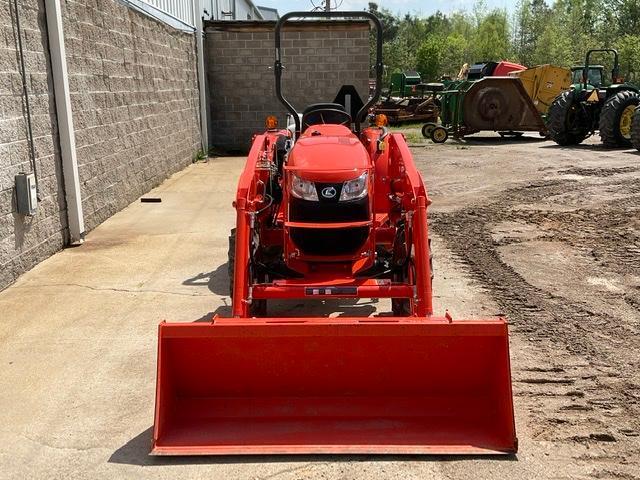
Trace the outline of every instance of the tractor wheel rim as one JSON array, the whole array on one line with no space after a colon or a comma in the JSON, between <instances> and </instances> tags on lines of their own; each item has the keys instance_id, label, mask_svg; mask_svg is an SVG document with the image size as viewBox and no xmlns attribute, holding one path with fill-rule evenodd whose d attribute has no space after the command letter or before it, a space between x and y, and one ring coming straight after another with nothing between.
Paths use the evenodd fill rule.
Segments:
<instances>
[{"instance_id":1,"label":"tractor wheel rim","mask_svg":"<svg viewBox=\"0 0 640 480\"><path fill-rule=\"evenodd\" d=\"M631 138L631 129L633 118L635 112L636 106L634 105L630 105L626 107L621 116L619 127L620 129L621 136L627 140Z\"/></svg>"},{"instance_id":2,"label":"tractor wheel rim","mask_svg":"<svg viewBox=\"0 0 640 480\"><path fill-rule=\"evenodd\" d=\"M433 135L436 140L441 141L445 138L446 132L440 129L439 129L435 131Z\"/></svg>"}]
</instances>

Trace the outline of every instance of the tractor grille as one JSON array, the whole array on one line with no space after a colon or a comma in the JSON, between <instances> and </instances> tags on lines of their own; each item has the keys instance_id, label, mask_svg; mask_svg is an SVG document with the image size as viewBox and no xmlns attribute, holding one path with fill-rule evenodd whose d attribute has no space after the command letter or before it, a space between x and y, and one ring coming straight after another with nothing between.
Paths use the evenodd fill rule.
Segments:
<instances>
[{"instance_id":1,"label":"tractor grille","mask_svg":"<svg viewBox=\"0 0 640 480\"><path fill-rule=\"evenodd\" d=\"M361 199L349 201L338 201L342 186L342 184L316 184L316 189L320 192L322 188L333 185L337 192L335 198L330 200L324 199L319 193L319 201L308 201L291 196L290 200L289 209L289 221L300 222L329 223L338 222L344 222L365 221L369 220L369 197L367 196Z\"/></svg>"},{"instance_id":2,"label":"tractor grille","mask_svg":"<svg viewBox=\"0 0 640 480\"><path fill-rule=\"evenodd\" d=\"M369 220L369 211L368 198L361 199L353 201L328 203L313 201L308 201L292 197L290 202L289 211L289 221L300 222L328 223L339 222L364 221Z\"/></svg>"},{"instance_id":3,"label":"tractor grille","mask_svg":"<svg viewBox=\"0 0 640 480\"><path fill-rule=\"evenodd\" d=\"M309 255L329 256L334 255L346 255L354 253L366 242L369 234L369 227L350 227L352 228L332 229L300 228L290 228L291 240L305 253Z\"/></svg>"}]
</instances>

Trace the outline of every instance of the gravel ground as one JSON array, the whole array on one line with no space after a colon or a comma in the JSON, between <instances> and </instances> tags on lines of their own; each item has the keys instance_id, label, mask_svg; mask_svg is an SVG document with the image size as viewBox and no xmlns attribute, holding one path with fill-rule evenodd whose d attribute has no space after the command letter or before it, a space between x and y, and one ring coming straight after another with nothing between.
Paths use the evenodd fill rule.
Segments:
<instances>
[{"instance_id":1,"label":"gravel ground","mask_svg":"<svg viewBox=\"0 0 640 480\"><path fill-rule=\"evenodd\" d=\"M472 284L488 293L511 322L512 365L519 430L537 446L554 445L548 460L559 465L553 476L580 478L638 478L640 470L640 357L638 353L640 302L640 154L629 150L604 150L594 139L577 148L562 148L534 137L508 142L492 137L471 138L468 142L414 147L416 159L427 179L434 204L431 213L431 226L455 260L472 279Z\"/></svg>"}]
</instances>

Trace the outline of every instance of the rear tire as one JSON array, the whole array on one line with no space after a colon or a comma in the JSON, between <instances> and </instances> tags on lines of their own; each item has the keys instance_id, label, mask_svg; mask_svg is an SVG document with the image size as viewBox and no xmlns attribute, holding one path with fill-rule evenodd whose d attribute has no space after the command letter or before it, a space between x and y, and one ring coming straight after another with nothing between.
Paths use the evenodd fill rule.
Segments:
<instances>
[{"instance_id":1,"label":"rear tire","mask_svg":"<svg viewBox=\"0 0 640 480\"><path fill-rule=\"evenodd\" d=\"M235 256L236 234L236 229L232 228L228 240L229 243L228 258L229 293L232 300L233 298L234 281L235 267ZM267 299L262 299L258 300L254 299L250 305L249 312L250 316L261 317L266 316L267 310Z\"/></svg>"},{"instance_id":2,"label":"rear tire","mask_svg":"<svg viewBox=\"0 0 640 480\"><path fill-rule=\"evenodd\" d=\"M604 104L600 115L599 126L600 137L604 145L608 147L631 146L631 132L635 109L640 103L640 96L635 91L625 90L617 93L609 98Z\"/></svg>"},{"instance_id":3,"label":"rear tire","mask_svg":"<svg viewBox=\"0 0 640 480\"><path fill-rule=\"evenodd\" d=\"M634 114L631 132L631 143L636 149L640 150L640 107L638 107Z\"/></svg>"},{"instance_id":4,"label":"rear tire","mask_svg":"<svg viewBox=\"0 0 640 480\"><path fill-rule=\"evenodd\" d=\"M549 109L547 119L547 128L551 139L559 145L564 146L580 144L589 134L589 129L583 126L582 128L576 124L579 119L578 105L575 99L575 92L571 90L562 93L553 101Z\"/></svg>"}]
</instances>

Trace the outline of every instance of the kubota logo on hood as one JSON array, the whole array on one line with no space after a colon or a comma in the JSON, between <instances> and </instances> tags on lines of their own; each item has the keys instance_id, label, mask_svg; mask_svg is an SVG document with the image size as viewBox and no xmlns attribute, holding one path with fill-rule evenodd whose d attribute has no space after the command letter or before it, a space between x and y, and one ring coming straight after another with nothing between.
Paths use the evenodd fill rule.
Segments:
<instances>
[{"instance_id":1,"label":"kubota logo on hood","mask_svg":"<svg viewBox=\"0 0 640 480\"><path fill-rule=\"evenodd\" d=\"M321 194L324 198L330 199L335 197L337 193L336 189L334 187L330 186L331 187L326 187L322 189Z\"/></svg>"}]
</instances>

